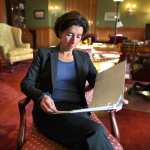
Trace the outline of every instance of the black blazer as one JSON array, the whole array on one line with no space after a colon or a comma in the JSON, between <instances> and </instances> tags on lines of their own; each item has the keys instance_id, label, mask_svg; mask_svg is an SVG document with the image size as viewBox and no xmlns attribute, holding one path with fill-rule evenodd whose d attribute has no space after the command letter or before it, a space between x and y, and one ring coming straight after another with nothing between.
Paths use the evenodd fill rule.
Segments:
<instances>
[{"instance_id":1,"label":"black blazer","mask_svg":"<svg viewBox=\"0 0 150 150\"><path fill-rule=\"evenodd\" d=\"M35 103L39 103L43 96L43 92L49 91L51 94L53 89L53 85L55 84L55 80L57 68L57 64L58 56L59 46L56 47L39 49L36 56L33 61L32 64L23 80L21 83L21 88L24 93L29 97L34 100ZM85 84L87 80L89 83L90 88L93 88L95 83L96 74L96 70L93 64L90 59L89 55L87 53L79 51L80 50L73 50L73 55L75 63L75 67L77 72L77 76L78 86L80 93L81 97L83 100L82 106L86 108L87 104L85 98Z\"/></svg>"}]
</instances>

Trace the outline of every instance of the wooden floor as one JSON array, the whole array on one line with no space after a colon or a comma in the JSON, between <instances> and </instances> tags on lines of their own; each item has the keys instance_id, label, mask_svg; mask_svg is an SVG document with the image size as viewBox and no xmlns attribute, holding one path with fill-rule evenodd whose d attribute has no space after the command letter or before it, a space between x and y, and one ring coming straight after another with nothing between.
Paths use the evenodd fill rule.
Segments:
<instances>
[{"instance_id":1,"label":"wooden floor","mask_svg":"<svg viewBox=\"0 0 150 150\"><path fill-rule=\"evenodd\" d=\"M14 68L14 72L11 73L10 71L6 69L2 69L0 73L0 150L15 150L16 146L16 140L17 132L19 121L18 109L17 105L18 101L24 97L20 90L20 82L28 68L30 64L30 62L26 63L24 63L15 65ZM150 102L148 101L147 100L145 104L145 99L138 99L136 94L131 96L129 102L130 102L128 106L124 107L124 109L118 112L117 113L117 118L120 131L121 139L121 144L123 145L124 149L125 150L150 150L150 113L142 111L143 110L138 110L138 108L150 109L149 104ZM104 114L100 116L102 121L103 121L108 128L109 128L109 124L107 114ZM28 124L31 124L31 107L29 107L28 110L28 115L30 123Z\"/></svg>"}]
</instances>

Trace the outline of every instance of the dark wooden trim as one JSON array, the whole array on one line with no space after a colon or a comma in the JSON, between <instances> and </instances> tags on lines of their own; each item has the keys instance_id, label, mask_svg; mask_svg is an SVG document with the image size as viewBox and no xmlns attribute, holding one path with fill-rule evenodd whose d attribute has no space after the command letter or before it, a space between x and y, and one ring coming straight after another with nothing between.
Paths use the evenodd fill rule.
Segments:
<instances>
[{"instance_id":1,"label":"dark wooden trim","mask_svg":"<svg viewBox=\"0 0 150 150\"><path fill-rule=\"evenodd\" d=\"M114 111L110 111L109 113L111 126L112 130L111 128L112 132L112 133L118 140L119 142L120 140L120 134L117 122L116 117L116 112Z\"/></svg>"},{"instance_id":2,"label":"dark wooden trim","mask_svg":"<svg viewBox=\"0 0 150 150\"><path fill-rule=\"evenodd\" d=\"M25 141L25 137L26 123L26 112L25 108L28 103L29 103L31 99L30 98L26 98L20 101L19 102L18 104L20 116L20 121L18 134L17 141L17 150L20 150L23 145L24 141Z\"/></svg>"}]
</instances>

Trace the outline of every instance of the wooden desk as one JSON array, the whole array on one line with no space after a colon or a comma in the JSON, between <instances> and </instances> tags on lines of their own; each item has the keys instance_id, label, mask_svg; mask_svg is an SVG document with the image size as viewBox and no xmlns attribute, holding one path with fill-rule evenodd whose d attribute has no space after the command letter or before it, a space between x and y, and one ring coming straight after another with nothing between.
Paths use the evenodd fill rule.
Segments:
<instances>
[{"instance_id":1,"label":"wooden desk","mask_svg":"<svg viewBox=\"0 0 150 150\"><path fill-rule=\"evenodd\" d=\"M119 62L121 53L117 52L112 51L114 52L109 51L105 52L107 51L95 51L92 55L92 61L98 71L101 72L113 66L117 63ZM98 55L99 56L94 56L94 55Z\"/></svg>"},{"instance_id":2,"label":"wooden desk","mask_svg":"<svg viewBox=\"0 0 150 150\"><path fill-rule=\"evenodd\" d=\"M148 82L150 81L149 77L150 71L150 47L145 46L141 45L143 46L139 46L135 45L137 46L132 47L134 46L127 47L123 46L121 60L126 59L128 63L130 66L129 70L130 70L131 79L135 80L144 81L148 81Z\"/></svg>"},{"instance_id":3,"label":"wooden desk","mask_svg":"<svg viewBox=\"0 0 150 150\"><path fill-rule=\"evenodd\" d=\"M139 46L137 47L136 48L136 52L143 53L150 53L150 47L144 46Z\"/></svg>"},{"instance_id":4,"label":"wooden desk","mask_svg":"<svg viewBox=\"0 0 150 150\"><path fill-rule=\"evenodd\" d=\"M88 52L97 70L101 72L101 71L105 70L110 67L111 67L120 60L120 54L121 56L120 47L118 45L112 44L95 43L92 45L79 45L78 47L81 51Z\"/></svg>"},{"instance_id":5,"label":"wooden desk","mask_svg":"<svg viewBox=\"0 0 150 150\"><path fill-rule=\"evenodd\" d=\"M121 49L120 44L116 44L102 43L95 43L97 44L93 44L93 48L97 51L109 51L114 52L112 51L117 52L121 52Z\"/></svg>"},{"instance_id":6,"label":"wooden desk","mask_svg":"<svg viewBox=\"0 0 150 150\"><path fill-rule=\"evenodd\" d=\"M121 47L121 51L127 53L127 52L130 53L150 53L150 47L142 45L129 45L131 46L127 45L122 45Z\"/></svg>"}]
</instances>

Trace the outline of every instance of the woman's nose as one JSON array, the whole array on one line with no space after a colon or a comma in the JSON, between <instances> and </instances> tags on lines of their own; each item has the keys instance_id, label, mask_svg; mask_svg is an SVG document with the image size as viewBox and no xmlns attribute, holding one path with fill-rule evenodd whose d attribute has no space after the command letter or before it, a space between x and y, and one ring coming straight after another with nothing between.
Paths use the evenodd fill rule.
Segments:
<instances>
[{"instance_id":1,"label":"woman's nose","mask_svg":"<svg viewBox=\"0 0 150 150\"><path fill-rule=\"evenodd\" d=\"M77 38L74 36L71 38L71 43L74 43L75 42Z\"/></svg>"}]
</instances>

